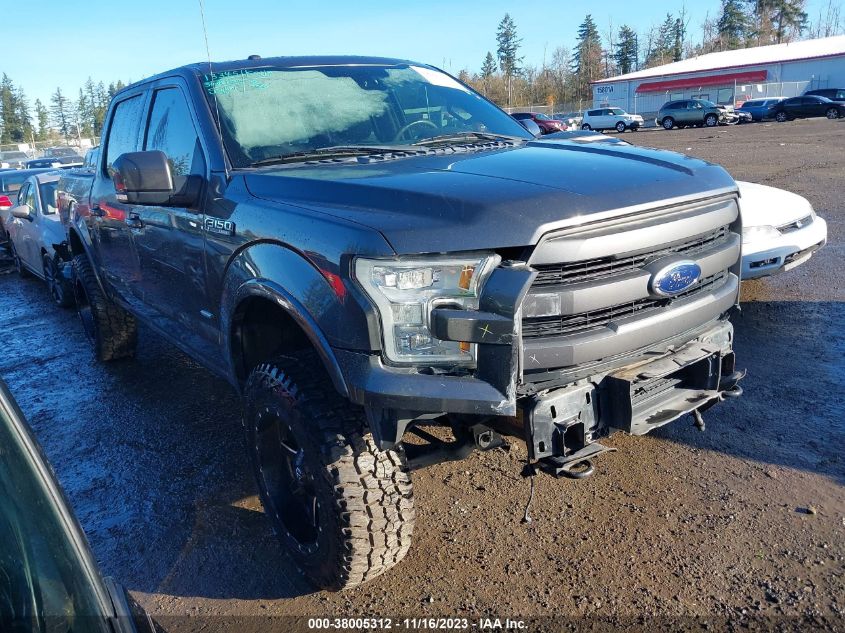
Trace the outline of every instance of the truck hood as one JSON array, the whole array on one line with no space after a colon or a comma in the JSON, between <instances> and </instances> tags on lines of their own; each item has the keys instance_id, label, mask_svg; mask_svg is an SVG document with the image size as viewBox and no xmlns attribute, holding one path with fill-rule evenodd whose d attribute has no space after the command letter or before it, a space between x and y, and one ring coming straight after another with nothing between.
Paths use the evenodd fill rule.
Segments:
<instances>
[{"instance_id":1,"label":"truck hood","mask_svg":"<svg viewBox=\"0 0 845 633\"><path fill-rule=\"evenodd\" d=\"M723 168L692 157L661 150L643 149L623 143L578 144L572 141L539 139L517 147L474 152L442 150L418 157L394 159L361 158L258 169L244 173L245 183L252 196L303 207L349 220L377 229L399 254L446 252L534 245L544 233L602 212L629 207L663 206L667 201L705 197L715 191L736 190L736 184Z\"/></svg>"}]
</instances>

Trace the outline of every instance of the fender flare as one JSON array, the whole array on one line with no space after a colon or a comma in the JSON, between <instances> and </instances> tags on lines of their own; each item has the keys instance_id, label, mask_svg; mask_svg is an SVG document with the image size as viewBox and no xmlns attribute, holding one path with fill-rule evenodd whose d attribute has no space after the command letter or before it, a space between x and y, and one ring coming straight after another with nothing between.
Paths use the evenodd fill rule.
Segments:
<instances>
[{"instance_id":1,"label":"fender flare","mask_svg":"<svg viewBox=\"0 0 845 633\"><path fill-rule=\"evenodd\" d=\"M221 320L221 330L224 355L229 359L232 383L240 387L233 351L233 335L234 318L243 302L251 298L261 298L272 302L285 311L302 330L319 356L338 393L348 399L349 391L341 369L332 347L316 318L308 310L299 299L279 282L260 275L245 279L233 273L234 264L227 266L227 272L222 299ZM310 272L314 278L319 278L326 286L326 291L331 294L331 288L323 276L300 254L281 244L264 242L247 248L236 256L232 262L239 260L251 247L269 247L285 254L286 263L294 263L300 268L300 272Z\"/></svg>"},{"instance_id":2,"label":"fender flare","mask_svg":"<svg viewBox=\"0 0 845 633\"><path fill-rule=\"evenodd\" d=\"M96 263L96 259L93 257L87 227L84 223L76 223L71 220L67 229L67 239L68 251L73 255L72 238L74 234L82 247L83 253L78 253L86 256L91 264L91 268L97 283L102 293L107 297L111 297L111 295L107 290L103 283Z\"/></svg>"}]
</instances>

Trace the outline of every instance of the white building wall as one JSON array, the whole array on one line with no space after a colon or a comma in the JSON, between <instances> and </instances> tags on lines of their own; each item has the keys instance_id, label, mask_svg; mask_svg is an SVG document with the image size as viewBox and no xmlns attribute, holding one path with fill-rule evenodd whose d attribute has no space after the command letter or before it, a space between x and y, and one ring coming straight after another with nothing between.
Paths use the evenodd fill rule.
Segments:
<instances>
[{"instance_id":1,"label":"white building wall","mask_svg":"<svg viewBox=\"0 0 845 633\"><path fill-rule=\"evenodd\" d=\"M598 83L593 86L593 108L607 105L620 107L629 112L652 116L668 100L693 98L700 94L706 94L711 101L718 101L719 88L734 88L733 81L723 86L706 86L699 89L686 89L669 92L657 92L637 93L636 88L643 83L712 76L721 72L726 74L759 70L767 70L767 78L764 85L737 85L735 94L732 89L731 103L751 98L770 96L796 96L811 88L845 87L845 55L827 58L763 64L738 68L727 68L723 70L715 70L613 82Z\"/></svg>"}]
</instances>

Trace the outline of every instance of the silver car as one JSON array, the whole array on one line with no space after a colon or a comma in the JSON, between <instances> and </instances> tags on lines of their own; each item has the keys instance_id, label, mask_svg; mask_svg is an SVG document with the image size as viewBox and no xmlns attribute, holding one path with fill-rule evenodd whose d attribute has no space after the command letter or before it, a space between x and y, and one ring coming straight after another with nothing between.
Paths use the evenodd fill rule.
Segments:
<instances>
[{"instance_id":1,"label":"silver car","mask_svg":"<svg viewBox=\"0 0 845 633\"><path fill-rule=\"evenodd\" d=\"M47 172L31 176L24 182L18 193L17 204L11 208L11 219L7 227L10 240L10 248L16 269L23 278L32 274L46 281L54 302L61 307L69 307L73 302L72 287L61 271L65 260L62 244L66 241L65 232L58 213L57 190L59 175L54 172Z\"/></svg>"}]
</instances>

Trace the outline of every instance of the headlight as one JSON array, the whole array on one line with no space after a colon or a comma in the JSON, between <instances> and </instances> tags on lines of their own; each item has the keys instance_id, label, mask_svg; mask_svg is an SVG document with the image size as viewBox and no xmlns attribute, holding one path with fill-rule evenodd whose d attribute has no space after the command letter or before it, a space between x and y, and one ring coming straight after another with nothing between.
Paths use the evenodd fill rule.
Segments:
<instances>
[{"instance_id":1,"label":"headlight","mask_svg":"<svg viewBox=\"0 0 845 633\"><path fill-rule=\"evenodd\" d=\"M776 238L780 236L780 232L775 227L768 225L763 225L761 226L754 226L744 227L742 231L742 241L745 243L749 243L766 239Z\"/></svg>"},{"instance_id":2,"label":"headlight","mask_svg":"<svg viewBox=\"0 0 845 633\"><path fill-rule=\"evenodd\" d=\"M355 277L377 308L381 319L385 358L396 363L472 364L475 359L476 345L437 339L432 336L428 322L431 309L438 305L452 305L467 309L476 309L482 283L501 259L495 254L479 254L474 256L452 257L401 258L396 260L375 260L359 258L355 260Z\"/></svg>"}]
</instances>

